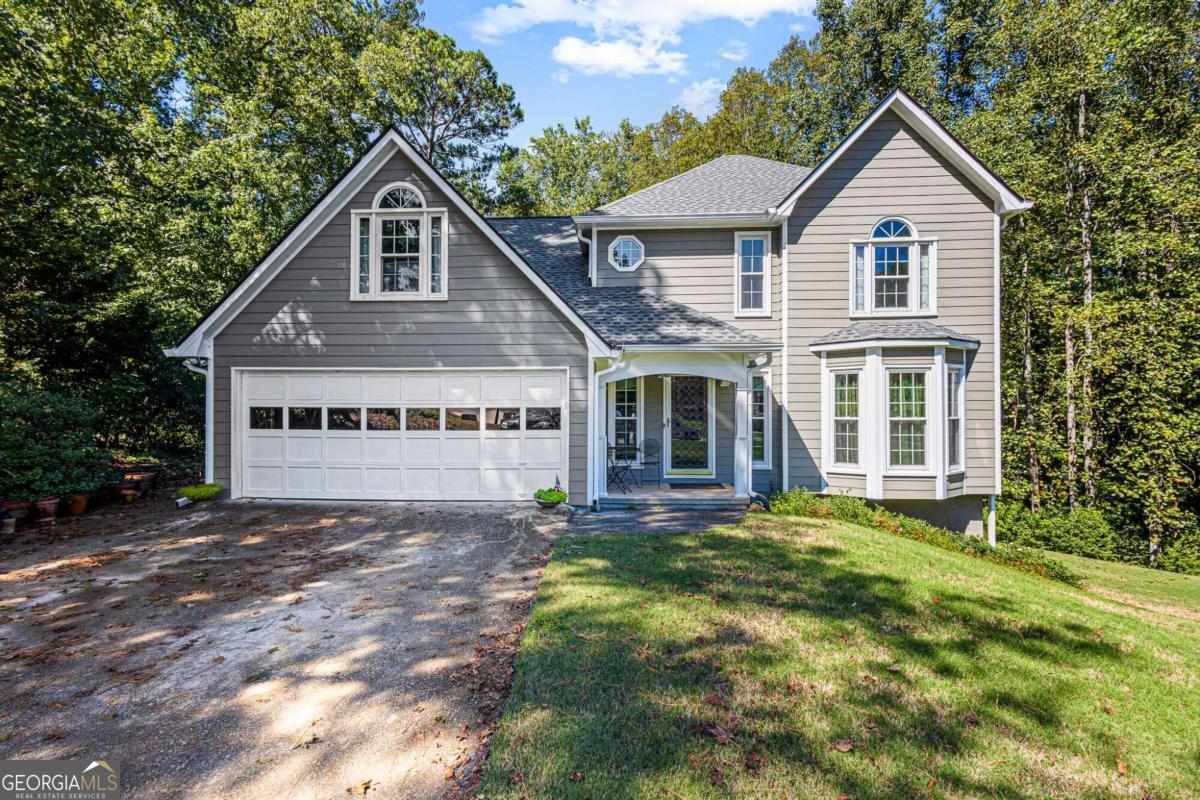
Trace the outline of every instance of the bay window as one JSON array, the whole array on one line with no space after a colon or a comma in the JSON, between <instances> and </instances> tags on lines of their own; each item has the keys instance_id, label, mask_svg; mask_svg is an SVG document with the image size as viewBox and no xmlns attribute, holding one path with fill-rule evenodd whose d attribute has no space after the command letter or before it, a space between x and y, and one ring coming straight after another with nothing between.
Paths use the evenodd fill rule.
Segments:
<instances>
[{"instance_id":1,"label":"bay window","mask_svg":"<svg viewBox=\"0 0 1200 800\"><path fill-rule=\"evenodd\" d=\"M447 239L445 209L429 209L416 187L401 183L387 186L377 194L371 209L352 212L353 260L352 300L446 300L445 273Z\"/></svg>"},{"instance_id":2,"label":"bay window","mask_svg":"<svg viewBox=\"0 0 1200 800\"><path fill-rule=\"evenodd\" d=\"M926 455L927 422L926 403L926 371L889 371L887 384L888 400L888 464L890 468L924 468L927 462Z\"/></svg>"},{"instance_id":3,"label":"bay window","mask_svg":"<svg viewBox=\"0 0 1200 800\"><path fill-rule=\"evenodd\" d=\"M833 374L833 435L834 465L856 467L860 466L859 451L859 399L860 373L840 371Z\"/></svg>"},{"instance_id":4,"label":"bay window","mask_svg":"<svg viewBox=\"0 0 1200 800\"><path fill-rule=\"evenodd\" d=\"M933 314L936 307L936 241L919 238L914 227L901 218L888 218L873 227L869 240L851 243L851 266L850 291L852 316L896 316Z\"/></svg>"},{"instance_id":5,"label":"bay window","mask_svg":"<svg viewBox=\"0 0 1200 800\"><path fill-rule=\"evenodd\" d=\"M947 465L948 471L957 472L962 470L964 445L963 438L962 412L963 406L962 398L963 388L961 367L948 367L946 378L946 390L947 408L946 423Z\"/></svg>"}]
</instances>

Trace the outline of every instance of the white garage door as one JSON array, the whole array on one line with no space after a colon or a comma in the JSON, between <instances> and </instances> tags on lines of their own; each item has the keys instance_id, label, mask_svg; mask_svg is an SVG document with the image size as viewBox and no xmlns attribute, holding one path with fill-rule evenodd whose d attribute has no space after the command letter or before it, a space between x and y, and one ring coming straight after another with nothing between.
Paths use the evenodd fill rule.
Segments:
<instances>
[{"instance_id":1,"label":"white garage door","mask_svg":"<svg viewBox=\"0 0 1200 800\"><path fill-rule=\"evenodd\" d=\"M266 498L435 500L440 499L527 500L537 488L567 483L567 370L553 370L443 371L239 371L234 381L238 391L234 459L240 466L233 491L237 496Z\"/></svg>"}]
</instances>

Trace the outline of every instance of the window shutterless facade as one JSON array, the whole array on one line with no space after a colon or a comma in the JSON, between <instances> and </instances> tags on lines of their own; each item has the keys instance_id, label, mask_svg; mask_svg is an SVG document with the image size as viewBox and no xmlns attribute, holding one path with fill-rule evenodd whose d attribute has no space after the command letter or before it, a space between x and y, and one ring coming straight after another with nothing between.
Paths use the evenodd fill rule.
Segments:
<instances>
[{"instance_id":1,"label":"window shutterless facade","mask_svg":"<svg viewBox=\"0 0 1200 800\"><path fill-rule=\"evenodd\" d=\"M901 218L888 218L873 227L870 239L850 243L850 309L852 317L877 316L926 316L936 313L936 240L918 238L915 227Z\"/></svg>"},{"instance_id":2,"label":"window shutterless facade","mask_svg":"<svg viewBox=\"0 0 1200 800\"><path fill-rule=\"evenodd\" d=\"M771 316L771 232L760 232L746 233L740 232L735 234L735 315L744 317Z\"/></svg>"},{"instance_id":3,"label":"window shutterless facade","mask_svg":"<svg viewBox=\"0 0 1200 800\"><path fill-rule=\"evenodd\" d=\"M392 184L378 193L371 209L352 212L353 259L352 300L446 300L447 234L447 216L445 210L427 208L423 197L416 188L405 184Z\"/></svg>"},{"instance_id":4,"label":"window shutterless facade","mask_svg":"<svg viewBox=\"0 0 1200 800\"><path fill-rule=\"evenodd\" d=\"M752 453L752 467L756 469L767 469L771 467L771 437L770 380L766 373L752 376L750 402L750 426Z\"/></svg>"},{"instance_id":5,"label":"window shutterless facade","mask_svg":"<svg viewBox=\"0 0 1200 800\"><path fill-rule=\"evenodd\" d=\"M961 367L947 367L946 380L946 395L947 409L945 430L947 449L947 471L952 472L961 472L964 464L963 387L963 371Z\"/></svg>"},{"instance_id":6,"label":"window shutterless facade","mask_svg":"<svg viewBox=\"0 0 1200 800\"><path fill-rule=\"evenodd\" d=\"M860 371L838 371L833 374L833 442L834 464L839 466L860 467L859 445Z\"/></svg>"},{"instance_id":7,"label":"window shutterless facade","mask_svg":"<svg viewBox=\"0 0 1200 800\"><path fill-rule=\"evenodd\" d=\"M888 464L891 469L924 469L928 463L927 452L927 372L923 370L889 370L887 375L888 417Z\"/></svg>"}]
</instances>

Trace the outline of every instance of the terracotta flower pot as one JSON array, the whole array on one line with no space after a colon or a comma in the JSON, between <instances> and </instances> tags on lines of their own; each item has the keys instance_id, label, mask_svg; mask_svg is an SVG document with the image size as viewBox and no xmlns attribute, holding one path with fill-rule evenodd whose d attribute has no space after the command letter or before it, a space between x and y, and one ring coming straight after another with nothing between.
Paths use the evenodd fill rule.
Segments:
<instances>
[{"instance_id":1,"label":"terracotta flower pot","mask_svg":"<svg viewBox=\"0 0 1200 800\"><path fill-rule=\"evenodd\" d=\"M11 517L19 519L24 517L28 514L32 504L30 501L19 500L3 501L2 505L8 512Z\"/></svg>"},{"instance_id":2,"label":"terracotta flower pot","mask_svg":"<svg viewBox=\"0 0 1200 800\"><path fill-rule=\"evenodd\" d=\"M123 488L119 490L119 494L126 503L132 503L138 496L138 490L135 488Z\"/></svg>"},{"instance_id":3,"label":"terracotta flower pot","mask_svg":"<svg viewBox=\"0 0 1200 800\"><path fill-rule=\"evenodd\" d=\"M136 484L137 492L144 493L150 490L153 486L156 478L156 474L151 472L129 472L123 475L124 481L131 481Z\"/></svg>"},{"instance_id":4,"label":"terracotta flower pot","mask_svg":"<svg viewBox=\"0 0 1200 800\"><path fill-rule=\"evenodd\" d=\"M77 494L73 496L69 505L69 512L71 516L81 516L86 510L89 499L89 495L85 494Z\"/></svg>"}]
</instances>

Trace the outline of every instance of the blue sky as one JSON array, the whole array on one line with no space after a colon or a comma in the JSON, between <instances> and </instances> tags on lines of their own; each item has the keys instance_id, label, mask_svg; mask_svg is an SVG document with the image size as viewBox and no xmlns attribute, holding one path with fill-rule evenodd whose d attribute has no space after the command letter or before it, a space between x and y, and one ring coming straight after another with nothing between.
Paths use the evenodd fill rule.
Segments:
<instances>
[{"instance_id":1,"label":"blue sky","mask_svg":"<svg viewBox=\"0 0 1200 800\"><path fill-rule=\"evenodd\" d=\"M501 79L514 86L527 120L510 134L510 143L521 146L544 128L559 122L569 125L575 117L590 116L597 127L610 130L624 117L639 125L652 121L677 102L703 117L711 112L726 81L739 66L765 67L792 34L808 37L816 27L811 14L813 0L425 0L426 25L454 37L462 47L483 50L495 66Z\"/></svg>"}]
</instances>

